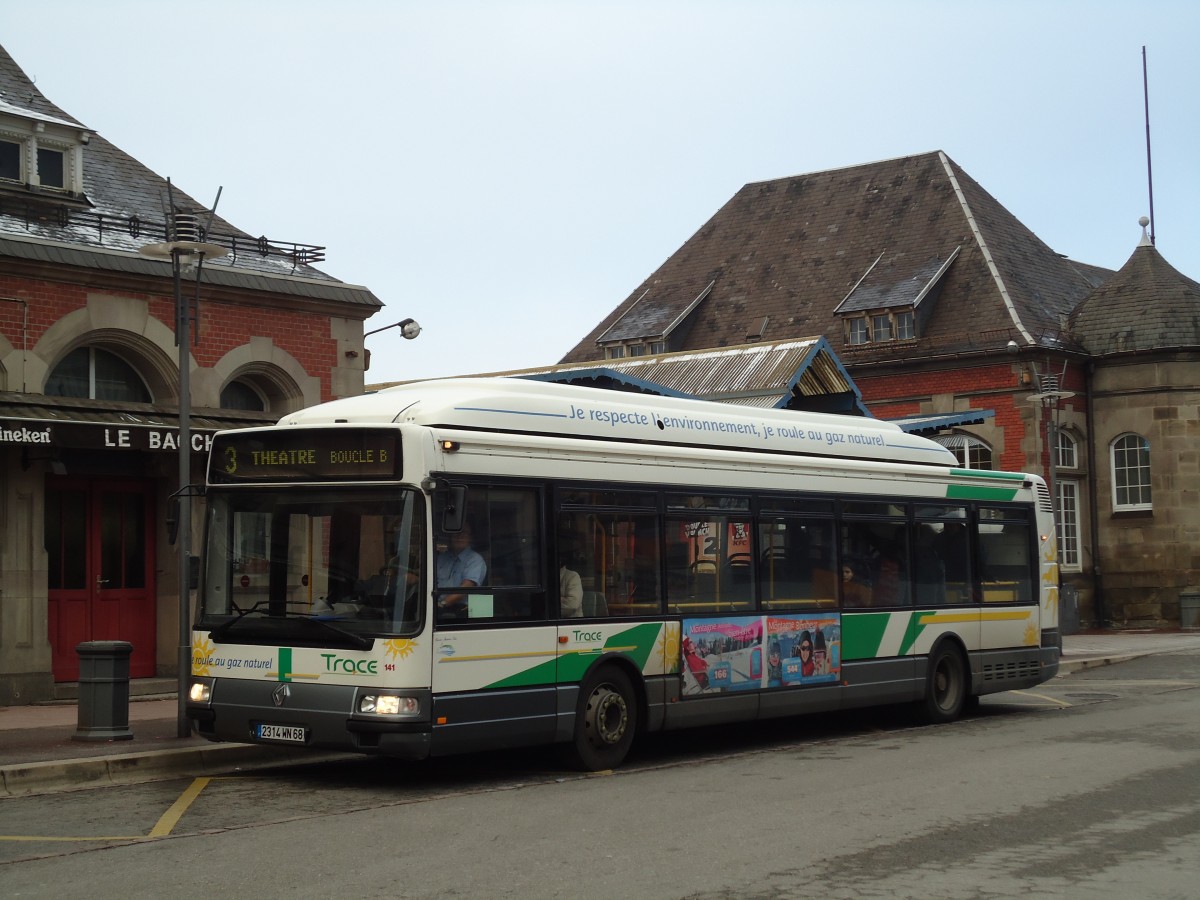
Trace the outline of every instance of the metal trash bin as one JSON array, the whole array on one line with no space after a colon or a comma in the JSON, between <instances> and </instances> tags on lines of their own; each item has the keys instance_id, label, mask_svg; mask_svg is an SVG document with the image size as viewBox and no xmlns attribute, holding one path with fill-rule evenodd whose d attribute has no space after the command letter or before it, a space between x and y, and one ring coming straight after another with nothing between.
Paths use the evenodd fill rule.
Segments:
<instances>
[{"instance_id":1,"label":"metal trash bin","mask_svg":"<svg viewBox=\"0 0 1200 900\"><path fill-rule=\"evenodd\" d=\"M1181 627L1185 629L1200 629L1200 591L1187 591L1180 594L1179 599Z\"/></svg>"},{"instance_id":2,"label":"metal trash bin","mask_svg":"<svg viewBox=\"0 0 1200 900\"><path fill-rule=\"evenodd\" d=\"M132 739L134 735L129 727L129 684L130 656L134 645L124 641L94 641L77 644L80 667L77 730L71 739L81 741L111 741Z\"/></svg>"}]
</instances>

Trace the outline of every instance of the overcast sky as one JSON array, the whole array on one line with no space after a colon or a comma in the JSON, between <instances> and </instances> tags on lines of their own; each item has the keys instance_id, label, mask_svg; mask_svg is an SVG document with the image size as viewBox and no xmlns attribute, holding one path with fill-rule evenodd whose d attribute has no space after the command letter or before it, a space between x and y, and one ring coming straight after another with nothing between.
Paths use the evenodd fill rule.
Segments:
<instances>
[{"instance_id":1,"label":"overcast sky","mask_svg":"<svg viewBox=\"0 0 1200 900\"><path fill-rule=\"evenodd\" d=\"M413 316L425 330L411 342L394 329L366 338L373 355L368 383L554 364L745 184L942 149L1054 250L1085 262L1118 269L1141 239L1137 219L1149 213L1141 47L1148 53L1155 226L1158 250L1181 272L1200 281L1200 10L1196 0L991 2L900 0L618 2L213 0L192 4L127 0L43 0L0 8L0 41L52 101L205 204L222 188L220 214L251 234L328 247L325 272L371 289L386 305L366 330Z\"/></svg>"}]
</instances>

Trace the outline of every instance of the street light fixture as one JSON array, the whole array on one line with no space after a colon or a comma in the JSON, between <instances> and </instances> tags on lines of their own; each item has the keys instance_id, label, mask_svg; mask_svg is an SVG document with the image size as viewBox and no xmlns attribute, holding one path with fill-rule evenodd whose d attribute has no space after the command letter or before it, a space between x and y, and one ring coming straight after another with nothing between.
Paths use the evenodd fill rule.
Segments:
<instances>
[{"instance_id":1,"label":"street light fixture","mask_svg":"<svg viewBox=\"0 0 1200 900\"><path fill-rule=\"evenodd\" d=\"M399 327L404 338L408 340L415 339L421 332L421 327L413 318L406 318L401 321L366 332L363 334L364 339L369 336L389 329Z\"/></svg>"}]
</instances>

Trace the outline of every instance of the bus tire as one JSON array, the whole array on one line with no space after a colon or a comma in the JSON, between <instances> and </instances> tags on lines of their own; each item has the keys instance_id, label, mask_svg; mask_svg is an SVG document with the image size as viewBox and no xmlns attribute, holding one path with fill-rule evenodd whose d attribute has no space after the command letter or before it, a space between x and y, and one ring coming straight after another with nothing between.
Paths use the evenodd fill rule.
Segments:
<instances>
[{"instance_id":1,"label":"bus tire","mask_svg":"<svg viewBox=\"0 0 1200 900\"><path fill-rule=\"evenodd\" d=\"M632 744L637 727L638 706L632 683L627 675L617 666L605 666L589 675L581 689L575 722L573 739L569 749L569 760L577 767L585 771L599 771L615 768L624 760Z\"/></svg>"},{"instance_id":2,"label":"bus tire","mask_svg":"<svg viewBox=\"0 0 1200 900\"><path fill-rule=\"evenodd\" d=\"M959 650L952 642L943 642L937 646L930 656L924 700L919 704L922 719L929 724L939 724L954 721L960 716L966 703L968 691L965 660Z\"/></svg>"}]
</instances>

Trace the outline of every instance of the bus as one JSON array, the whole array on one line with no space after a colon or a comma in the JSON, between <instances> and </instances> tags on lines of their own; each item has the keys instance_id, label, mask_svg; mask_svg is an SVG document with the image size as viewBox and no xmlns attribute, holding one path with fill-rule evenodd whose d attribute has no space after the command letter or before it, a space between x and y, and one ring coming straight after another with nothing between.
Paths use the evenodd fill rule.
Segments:
<instances>
[{"instance_id":1,"label":"bus","mask_svg":"<svg viewBox=\"0 0 1200 900\"><path fill-rule=\"evenodd\" d=\"M1055 531L1048 488L1036 475L966 469L941 445L876 419L769 409L511 378L464 378L412 383L287 414L274 426L220 432L213 438L205 488L207 507L186 712L198 734L213 741L251 742L385 755L404 759L558 743L572 765L592 771L618 767L640 733L892 704L911 704L928 723L948 723L984 694L1034 686L1056 675L1060 648Z\"/></svg>"}]
</instances>

